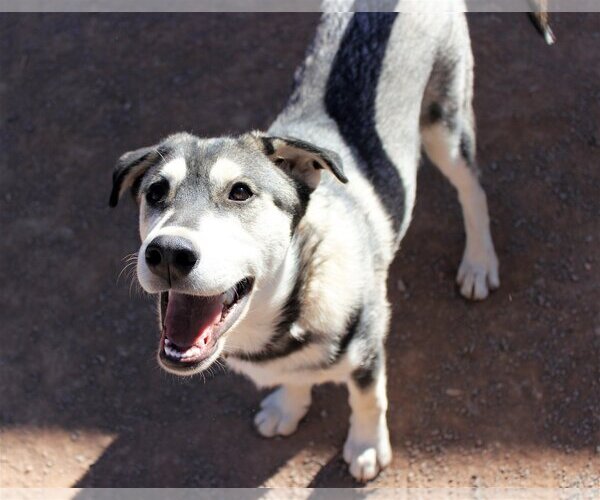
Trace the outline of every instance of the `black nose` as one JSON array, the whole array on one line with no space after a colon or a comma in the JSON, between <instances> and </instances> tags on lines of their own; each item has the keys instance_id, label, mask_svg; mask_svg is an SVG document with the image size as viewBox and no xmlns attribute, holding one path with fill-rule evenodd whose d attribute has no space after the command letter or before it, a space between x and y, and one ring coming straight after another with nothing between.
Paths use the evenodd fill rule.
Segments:
<instances>
[{"instance_id":1,"label":"black nose","mask_svg":"<svg viewBox=\"0 0 600 500\"><path fill-rule=\"evenodd\" d=\"M175 236L159 236L152 241L147 247L145 253L145 259L148 266L153 273L169 281L189 274L195 265L199 258L198 254L190 241L184 238Z\"/></svg>"}]
</instances>

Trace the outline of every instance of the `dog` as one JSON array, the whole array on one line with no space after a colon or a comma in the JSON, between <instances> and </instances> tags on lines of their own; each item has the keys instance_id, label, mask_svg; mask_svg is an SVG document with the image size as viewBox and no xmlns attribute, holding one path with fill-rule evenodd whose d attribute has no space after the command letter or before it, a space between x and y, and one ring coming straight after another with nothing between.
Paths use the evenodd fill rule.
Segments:
<instances>
[{"instance_id":1,"label":"dog","mask_svg":"<svg viewBox=\"0 0 600 500\"><path fill-rule=\"evenodd\" d=\"M295 87L287 104L267 132L252 131L236 137L201 138L178 132L154 145L123 154L114 171L110 205L115 206L123 193L130 190L139 205L140 248L136 274L143 289L158 296L161 335L158 348L158 364L170 373L186 376L204 371L221 356L234 371L248 376L258 387L277 387L262 403L254 421L259 433L267 437L292 434L310 407L312 385L330 382L347 384L351 409L350 426L343 453L351 474L360 482L374 478L393 459L387 426L386 369L384 343L391 322L386 287L388 269L408 228L415 202L417 171L423 151L457 190L465 223L466 245L456 278L461 293L468 299L481 300L499 286L498 261L491 235L486 195L479 182L475 158L475 125L473 109L473 60L467 23L459 1L454 12L325 12L304 63L296 74Z\"/></svg>"}]
</instances>

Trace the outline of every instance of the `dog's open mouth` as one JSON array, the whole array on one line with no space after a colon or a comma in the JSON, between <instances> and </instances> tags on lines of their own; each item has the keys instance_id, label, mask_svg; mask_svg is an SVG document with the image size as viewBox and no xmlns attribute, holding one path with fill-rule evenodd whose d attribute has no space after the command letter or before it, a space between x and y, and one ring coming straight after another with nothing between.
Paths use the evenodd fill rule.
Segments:
<instances>
[{"instance_id":1,"label":"dog's open mouth","mask_svg":"<svg viewBox=\"0 0 600 500\"><path fill-rule=\"evenodd\" d=\"M253 278L245 278L224 293L213 296L198 296L172 292L163 292L161 296L161 309L163 321L161 338L159 346L159 362L170 371L183 374L200 371L208 367L218 356L218 340L236 321L242 312L251 292L254 282Z\"/></svg>"}]
</instances>

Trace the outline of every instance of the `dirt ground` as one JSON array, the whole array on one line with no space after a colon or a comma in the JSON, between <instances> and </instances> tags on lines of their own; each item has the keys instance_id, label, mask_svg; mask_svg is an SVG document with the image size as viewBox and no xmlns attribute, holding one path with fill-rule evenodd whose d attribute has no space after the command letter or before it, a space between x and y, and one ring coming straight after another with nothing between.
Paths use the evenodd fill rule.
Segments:
<instances>
[{"instance_id":1,"label":"dirt ground","mask_svg":"<svg viewBox=\"0 0 600 500\"><path fill-rule=\"evenodd\" d=\"M107 205L112 167L119 154L181 129L208 136L267 127L287 99L293 73L316 27L316 14L4 15L0 15L1 164L0 169L0 279L0 486L133 486L156 487L355 486L340 455L349 415L344 388L333 386L316 387L312 409L294 437L270 441L257 436L250 423L262 395L245 379L221 370L204 379L181 380L160 371L154 360L157 337L153 300L140 294L120 275L124 256L137 250L136 210L129 201L111 212ZM476 103L479 159L488 195L503 284L485 303L467 303L459 295L453 281L464 243L459 207L452 189L430 165L421 169L414 221L393 266L389 284L394 313L388 344L390 427L395 452L392 466L370 484L377 486L457 486L600 487L600 217L600 15L557 14L552 20L559 44L547 48L523 14L470 15L476 62Z\"/></svg>"}]
</instances>

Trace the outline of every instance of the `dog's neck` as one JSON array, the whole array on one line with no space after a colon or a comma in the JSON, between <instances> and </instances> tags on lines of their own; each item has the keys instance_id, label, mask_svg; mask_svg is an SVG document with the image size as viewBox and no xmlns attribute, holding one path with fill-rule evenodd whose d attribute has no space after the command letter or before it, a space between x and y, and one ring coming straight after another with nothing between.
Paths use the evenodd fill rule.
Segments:
<instances>
[{"instance_id":1,"label":"dog's neck","mask_svg":"<svg viewBox=\"0 0 600 500\"><path fill-rule=\"evenodd\" d=\"M257 287L249 305L248 311L246 315L230 334L226 346L225 351L229 353L249 353L260 351L269 341L275 332L300 277L302 270L301 260L303 252L304 238L297 232L292 238L284 258L275 272L264 283L257 283Z\"/></svg>"}]
</instances>

